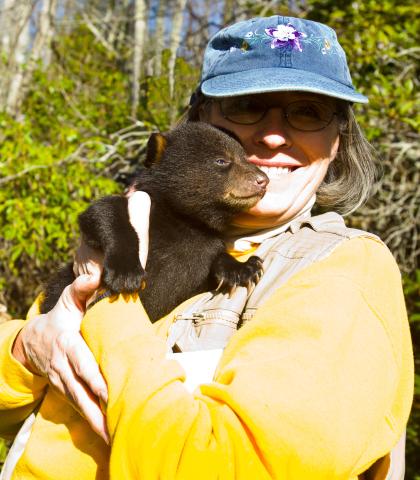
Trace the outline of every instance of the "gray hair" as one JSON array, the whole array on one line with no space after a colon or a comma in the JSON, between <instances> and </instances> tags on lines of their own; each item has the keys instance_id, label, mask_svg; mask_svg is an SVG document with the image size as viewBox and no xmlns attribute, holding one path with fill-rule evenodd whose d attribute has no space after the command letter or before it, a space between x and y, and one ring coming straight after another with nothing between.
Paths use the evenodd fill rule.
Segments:
<instances>
[{"instance_id":1,"label":"gray hair","mask_svg":"<svg viewBox=\"0 0 420 480\"><path fill-rule=\"evenodd\" d=\"M324 180L317 192L317 204L323 207L336 210L344 215L350 214L366 202L372 193L374 184L379 174L375 164L376 153L374 149L365 137L356 119L350 103L340 101L338 106L339 110L339 134L340 140L339 147L335 160L331 162Z\"/></svg>"},{"instance_id":2,"label":"gray hair","mask_svg":"<svg viewBox=\"0 0 420 480\"><path fill-rule=\"evenodd\" d=\"M324 180L317 192L317 204L325 209L334 210L344 215L348 215L365 203L372 193L374 184L378 174L378 170L375 165L376 154L374 149L366 139L355 117L351 104L341 100L337 102L339 113L339 132L340 140L339 147L335 160L331 162ZM180 123L188 121L198 121L200 117L200 112L211 99L197 92L194 101L187 111L180 119Z\"/></svg>"}]
</instances>

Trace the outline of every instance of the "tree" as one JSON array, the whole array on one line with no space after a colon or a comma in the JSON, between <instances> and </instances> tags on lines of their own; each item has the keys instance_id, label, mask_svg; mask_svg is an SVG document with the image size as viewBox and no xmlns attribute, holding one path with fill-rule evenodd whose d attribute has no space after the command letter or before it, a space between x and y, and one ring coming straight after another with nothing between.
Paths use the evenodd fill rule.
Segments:
<instances>
[{"instance_id":1,"label":"tree","mask_svg":"<svg viewBox=\"0 0 420 480\"><path fill-rule=\"evenodd\" d=\"M131 109L132 117L135 118L139 102L139 89L141 81L142 62L143 62L147 28L147 10L145 0L135 0L134 5L134 35L133 58L132 81L132 107Z\"/></svg>"},{"instance_id":2,"label":"tree","mask_svg":"<svg viewBox=\"0 0 420 480\"><path fill-rule=\"evenodd\" d=\"M170 100L174 100L175 69L175 64L177 56L177 51L182 39L181 32L182 28L184 11L186 3L186 0L177 0L174 4L172 28L170 39L170 48L169 46L170 54L168 64L169 93ZM176 109L171 109L170 122L173 125L177 113Z\"/></svg>"},{"instance_id":3,"label":"tree","mask_svg":"<svg viewBox=\"0 0 420 480\"><path fill-rule=\"evenodd\" d=\"M5 74L2 80L1 91L4 92L1 101L0 108L14 116L18 115L21 104L24 100L26 91L31 81L33 72L40 61L45 65L49 64L51 53L50 47L54 31L54 22L57 0L43 0L38 13L34 13L37 2L13 0L6 0L4 6L4 14L1 26L3 33L2 43L3 53L8 60L5 66ZM33 16L38 23L38 27L32 40L30 34L30 22Z\"/></svg>"},{"instance_id":4,"label":"tree","mask_svg":"<svg viewBox=\"0 0 420 480\"><path fill-rule=\"evenodd\" d=\"M2 36L1 49L2 47L2 55L5 60L1 65L0 76L0 109L4 110L13 115L17 113L17 108L22 98L21 91L24 75L24 66L30 46L29 22L32 14L33 5L30 1L24 2L17 0L5 0L3 7L3 12L0 25Z\"/></svg>"}]
</instances>

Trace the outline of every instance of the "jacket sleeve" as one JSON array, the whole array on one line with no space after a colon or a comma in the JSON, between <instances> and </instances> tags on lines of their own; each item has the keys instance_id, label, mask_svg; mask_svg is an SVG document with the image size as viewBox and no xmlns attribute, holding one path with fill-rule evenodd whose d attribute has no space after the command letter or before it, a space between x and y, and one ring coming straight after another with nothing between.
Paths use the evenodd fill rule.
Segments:
<instances>
[{"instance_id":1,"label":"jacket sleeve","mask_svg":"<svg viewBox=\"0 0 420 480\"><path fill-rule=\"evenodd\" d=\"M23 326L24 320L11 320L0 325L0 435L6 437L13 437L17 432L21 424L34 409L42 397L47 383L45 378L32 374L15 359L12 354L12 347L18 333Z\"/></svg>"},{"instance_id":2,"label":"jacket sleeve","mask_svg":"<svg viewBox=\"0 0 420 480\"><path fill-rule=\"evenodd\" d=\"M403 432L408 417L413 391L413 359L399 272L390 254L382 244L372 240L358 238L347 242L327 258L298 273L262 306L255 317L233 336L221 359L213 382L199 386L191 395L184 386L184 373L177 361L165 359L166 343L156 335L139 303L119 300L113 303L103 300L89 311L82 325L83 333L99 362L109 385L108 426L112 437L111 478L120 479L192 478L225 479L237 478L340 479L354 478L394 446Z\"/></svg>"}]
</instances>

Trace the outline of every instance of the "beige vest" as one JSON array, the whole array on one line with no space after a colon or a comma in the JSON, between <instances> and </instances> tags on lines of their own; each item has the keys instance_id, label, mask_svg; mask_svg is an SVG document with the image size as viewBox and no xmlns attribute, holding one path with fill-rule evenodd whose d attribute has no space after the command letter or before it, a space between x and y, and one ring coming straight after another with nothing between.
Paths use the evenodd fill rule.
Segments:
<instances>
[{"instance_id":1,"label":"beige vest","mask_svg":"<svg viewBox=\"0 0 420 480\"><path fill-rule=\"evenodd\" d=\"M334 249L346 240L360 236L365 236L379 239L375 235L359 230L347 228L341 216L333 212L293 222L286 232L266 240L259 246L255 253L263 260L264 274L256 286L250 291L243 287L238 287L232 295L213 292L204 293L186 310L177 316L169 334L168 346L172 347L174 344L182 351L204 350L218 348L224 348L231 335L245 322L251 321L258 308L281 286L294 274L316 262L329 256Z\"/></svg>"}]
</instances>

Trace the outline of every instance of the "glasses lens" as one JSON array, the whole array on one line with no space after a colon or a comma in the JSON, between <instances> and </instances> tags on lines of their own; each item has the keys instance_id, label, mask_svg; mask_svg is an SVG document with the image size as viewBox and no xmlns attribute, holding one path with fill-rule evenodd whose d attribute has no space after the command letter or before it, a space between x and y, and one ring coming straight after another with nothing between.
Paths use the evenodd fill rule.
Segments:
<instances>
[{"instance_id":1,"label":"glasses lens","mask_svg":"<svg viewBox=\"0 0 420 480\"><path fill-rule=\"evenodd\" d=\"M333 109L329 106L319 102L303 100L304 101L291 102L286 109L285 114L290 125L297 130L308 131L313 131L320 130L329 125L332 120L335 113Z\"/></svg>"},{"instance_id":2,"label":"glasses lens","mask_svg":"<svg viewBox=\"0 0 420 480\"><path fill-rule=\"evenodd\" d=\"M268 107L262 102L255 98L249 97L233 97L224 99L219 102L222 114L226 118L234 123L243 124L252 124L256 123L262 119Z\"/></svg>"}]
</instances>

